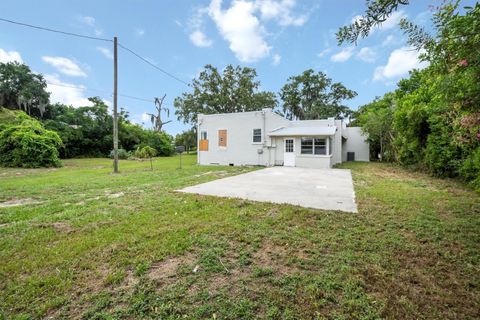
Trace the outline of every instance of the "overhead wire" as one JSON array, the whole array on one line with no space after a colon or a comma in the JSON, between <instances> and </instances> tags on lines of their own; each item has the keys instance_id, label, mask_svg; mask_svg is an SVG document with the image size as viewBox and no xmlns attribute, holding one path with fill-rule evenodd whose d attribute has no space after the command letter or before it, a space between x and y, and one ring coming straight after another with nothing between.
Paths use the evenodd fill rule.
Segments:
<instances>
[{"instance_id":1,"label":"overhead wire","mask_svg":"<svg viewBox=\"0 0 480 320\"><path fill-rule=\"evenodd\" d=\"M164 74L170 77L187 86L189 86L191 85L184 81L172 74L159 67L150 61L146 58L143 57L139 54L125 46L119 43L118 42L118 46L125 50L129 52L144 62L158 70Z\"/></svg>"},{"instance_id":2,"label":"overhead wire","mask_svg":"<svg viewBox=\"0 0 480 320\"><path fill-rule=\"evenodd\" d=\"M93 40L109 42L113 42L113 40L111 39L97 37L80 34L61 30L49 28L17 21L12 20L3 18L0 17L0 21L22 26L55 33L82 38ZM133 50L119 43L118 42L118 46L135 56L139 59L171 78L187 86L191 85L171 73L159 67Z\"/></svg>"},{"instance_id":3,"label":"overhead wire","mask_svg":"<svg viewBox=\"0 0 480 320\"><path fill-rule=\"evenodd\" d=\"M16 21L8 19L2 18L0 16L0 21L2 21L18 25L37 29L61 34L71 36L93 40L111 42L113 42L113 40L104 38L96 37L85 35L54 29L34 25Z\"/></svg>"}]
</instances>

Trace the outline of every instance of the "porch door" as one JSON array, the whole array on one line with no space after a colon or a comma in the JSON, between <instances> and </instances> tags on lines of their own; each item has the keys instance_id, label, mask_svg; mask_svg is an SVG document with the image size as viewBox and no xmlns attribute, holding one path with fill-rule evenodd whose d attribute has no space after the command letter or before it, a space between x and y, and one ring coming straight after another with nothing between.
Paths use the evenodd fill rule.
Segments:
<instances>
[{"instance_id":1,"label":"porch door","mask_svg":"<svg viewBox=\"0 0 480 320\"><path fill-rule=\"evenodd\" d=\"M284 141L284 166L288 166L293 167L295 166L295 151L294 153L295 147L295 142L294 138L285 138Z\"/></svg>"}]
</instances>

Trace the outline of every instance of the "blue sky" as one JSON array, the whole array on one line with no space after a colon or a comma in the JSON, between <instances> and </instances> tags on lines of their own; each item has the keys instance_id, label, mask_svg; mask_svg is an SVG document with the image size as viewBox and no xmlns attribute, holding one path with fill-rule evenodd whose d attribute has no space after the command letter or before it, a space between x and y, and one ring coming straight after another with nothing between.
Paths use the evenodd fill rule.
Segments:
<instances>
[{"instance_id":1,"label":"blue sky","mask_svg":"<svg viewBox=\"0 0 480 320\"><path fill-rule=\"evenodd\" d=\"M411 5L404 7L369 37L360 41L356 46L336 46L335 33L339 27L350 22L364 11L364 1L354 0L335 1L265 0L215 0L193 1L164 0L160 1L134 0L115 1L3 0L0 17L67 31L106 38L118 36L119 42L141 54L155 64L187 82L197 75L205 64L211 64L221 69L228 64L256 67L263 90L278 92L289 76L299 74L309 68L327 73L333 80L342 82L349 88L357 91L358 97L346 103L354 109L395 88L395 83L411 69L424 66L417 59L418 52L410 50L396 23L403 15L419 24L429 26L432 13L429 8L431 1L412 1ZM110 103L113 83L112 47L110 43L68 37L0 22L0 61L20 60L27 64L35 71L45 75L52 93L52 100L75 105L85 104L86 97L98 95ZM172 100L188 89L185 85L168 77L124 51L119 50L119 93L149 99L167 94L165 103L171 110L170 118L173 122L164 127L167 132L174 135L188 127L175 119ZM145 113L155 110L152 103L119 97L119 106L129 111L133 121L150 125ZM83 89L60 87L52 84L82 87Z\"/></svg>"}]
</instances>

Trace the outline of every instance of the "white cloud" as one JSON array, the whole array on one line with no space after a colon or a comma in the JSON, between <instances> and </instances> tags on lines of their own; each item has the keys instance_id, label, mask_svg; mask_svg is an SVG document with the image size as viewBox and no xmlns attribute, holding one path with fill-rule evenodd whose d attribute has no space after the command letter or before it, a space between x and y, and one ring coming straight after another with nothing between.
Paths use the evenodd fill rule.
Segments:
<instances>
[{"instance_id":1,"label":"white cloud","mask_svg":"<svg viewBox=\"0 0 480 320\"><path fill-rule=\"evenodd\" d=\"M327 54L331 52L332 50L331 48L327 48L323 50L316 55L321 58L325 56Z\"/></svg>"},{"instance_id":2,"label":"white cloud","mask_svg":"<svg viewBox=\"0 0 480 320\"><path fill-rule=\"evenodd\" d=\"M291 12L293 8L296 4L296 0L256 0L255 5L259 8L262 19L266 20L275 19L279 25L284 26L300 26L304 25L308 18L304 15L293 17Z\"/></svg>"},{"instance_id":3,"label":"white cloud","mask_svg":"<svg viewBox=\"0 0 480 320\"><path fill-rule=\"evenodd\" d=\"M368 47L363 47L357 54L356 56L361 60L368 63L372 63L375 62L376 58L376 52L372 49Z\"/></svg>"},{"instance_id":4,"label":"white cloud","mask_svg":"<svg viewBox=\"0 0 480 320\"><path fill-rule=\"evenodd\" d=\"M97 27L96 20L94 17L90 16L79 16L78 19L80 22L94 29L94 34L97 36L99 36L103 34L103 30Z\"/></svg>"},{"instance_id":5,"label":"white cloud","mask_svg":"<svg viewBox=\"0 0 480 320\"><path fill-rule=\"evenodd\" d=\"M209 6L197 8L188 21L186 28L191 41L196 45L202 47L209 46L213 43L205 36L204 29L205 17L209 17L214 23L221 36L229 43L230 50L235 54L236 58L242 62L250 63L258 61L269 56L272 48L266 39L273 34L266 31L266 26L273 22L278 26L284 27L293 26L303 26L307 20L307 16L294 14L293 10L298 0L230 0L227 7L223 8L224 0L211 0ZM175 21L180 27L184 25L179 22Z\"/></svg>"},{"instance_id":6,"label":"white cloud","mask_svg":"<svg viewBox=\"0 0 480 320\"><path fill-rule=\"evenodd\" d=\"M383 41L381 45L385 47L386 46L388 46L394 44L397 40L395 36L393 35L388 35Z\"/></svg>"},{"instance_id":7,"label":"white cloud","mask_svg":"<svg viewBox=\"0 0 480 320\"><path fill-rule=\"evenodd\" d=\"M94 27L95 25L95 21L96 21L94 17L88 16L80 16L78 20L85 24L89 26Z\"/></svg>"},{"instance_id":8,"label":"white cloud","mask_svg":"<svg viewBox=\"0 0 480 320\"><path fill-rule=\"evenodd\" d=\"M272 58L272 64L275 66L279 65L281 61L281 56L278 54L274 54Z\"/></svg>"},{"instance_id":9,"label":"white cloud","mask_svg":"<svg viewBox=\"0 0 480 320\"><path fill-rule=\"evenodd\" d=\"M354 48L352 47L348 47L341 50L341 51L331 56L330 60L333 62L344 62L350 59L353 54Z\"/></svg>"},{"instance_id":10,"label":"white cloud","mask_svg":"<svg viewBox=\"0 0 480 320\"><path fill-rule=\"evenodd\" d=\"M139 28L135 30L135 34L137 37L141 37L145 35L145 31L146 30L142 29Z\"/></svg>"},{"instance_id":11,"label":"white cloud","mask_svg":"<svg viewBox=\"0 0 480 320\"><path fill-rule=\"evenodd\" d=\"M397 27L401 19L406 17L407 16L405 12L403 10L399 10L394 12L388 17L386 21L381 24L378 28L378 29L383 30L388 30Z\"/></svg>"},{"instance_id":12,"label":"white cloud","mask_svg":"<svg viewBox=\"0 0 480 320\"><path fill-rule=\"evenodd\" d=\"M51 93L50 97L50 101L54 103L56 102L76 107L85 106L91 106L92 104L84 95L85 87L63 82L59 79L58 75L54 75L46 74L44 77L47 82L47 91Z\"/></svg>"},{"instance_id":13,"label":"white cloud","mask_svg":"<svg viewBox=\"0 0 480 320\"><path fill-rule=\"evenodd\" d=\"M420 69L425 68L428 64L419 60L419 55L423 52L419 52L414 49L410 47L404 47L394 50L390 55L388 61L386 65L377 67L374 73L374 81L383 80L387 80L391 79L398 78L407 74L410 70L415 69Z\"/></svg>"},{"instance_id":14,"label":"white cloud","mask_svg":"<svg viewBox=\"0 0 480 320\"><path fill-rule=\"evenodd\" d=\"M229 47L240 61L245 62L255 62L270 55L271 48L264 39L265 31L258 18L254 15L255 11L255 7L254 3L240 0L234 0L229 8L225 10L221 9L222 0L212 0L208 13L215 23L223 38L229 42Z\"/></svg>"},{"instance_id":15,"label":"white cloud","mask_svg":"<svg viewBox=\"0 0 480 320\"><path fill-rule=\"evenodd\" d=\"M205 34L201 31L199 30L195 30L197 31L192 32L189 37L193 44L198 47L209 47L212 45L213 41L207 38Z\"/></svg>"},{"instance_id":16,"label":"white cloud","mask_svg":"<svg viewBox=\"0 0 480 320\"><path fill-rule=\"evenodd\" d=\"M43 56L42 59L45 62L49 64L55 68L61 73L65 74L65 75L81 77L87 77L87 75L76 63L69 59L64 57L59 57Z\"/></svg>"},{"instance_id":17,"label":"white cloud","mask_svg":"<svg viewBox=\"0 0 480 320\"><path fill-rule=\"evenodd\" d=\"M151 121L151 116L146 113L142 113L140 119L141 117L142 122L147 122Z\"/></svg>"},{"instance_id":18,"label":"white cloud","mask_svg":"<svg viewBox=\"0 0 480 320\"><path fill-rule=\"evenodd\" d=\"M19 52L15 51L7 51L0 48L0 62L2 63L15 62L23 63L23 61Z\"/></svg>"},{"instance_id":19,"label":"white cloud","mask_svg":"<svg viewBox=\"0 0 480 320\"><path fill-rule=\"evenodd\" d=\"M96 49L105 57L109 59L114 59L113 54L109 48L103 47L97 47Z\"/></svg>"}]
</instances>

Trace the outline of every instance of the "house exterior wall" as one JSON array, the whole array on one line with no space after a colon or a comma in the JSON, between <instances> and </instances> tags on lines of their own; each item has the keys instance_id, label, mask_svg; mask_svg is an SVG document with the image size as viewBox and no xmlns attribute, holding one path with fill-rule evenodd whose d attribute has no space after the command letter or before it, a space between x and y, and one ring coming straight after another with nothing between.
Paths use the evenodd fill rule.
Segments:
<instances>
[{"instance_id":1,"label":"house exterior wall","mask_svg":"<svg viewBox=\"0 0 480 320\"><path fill-rule=\"evenodd\" d=\"M207 138L209 142L209 151L199 151L197 154L197 161L199 164L242 165L260 165L267 166L274 165L275 145L267 134L269 132L280 127L288 125L288 120L272 112L270 108L262 111L226 114L204 115L198 115L198 129L199 138L202 131L207 131ZM225 148L218 145L218 134L219 130L227 130L226 137L227 144ZM253 129L262 129L262 142L256 143L253 142Z\"/></svg>"},{"instance_id":2,"label":"house exterior wall","mask_svg":"<svg viewBox=\"0 0 480 320\"><path fill-rule=\"evenodd\" d=\"M345 127L342 131L343 135L348 139L343 142L342 151L342 162L347 161L347 152L355 152L355 161L370 161L369 154L369 144L366 139L368 138L361 132L361 127Z\"/></svg>"},{"instance_id":3,"label":"house exterior wall","mask_svg":"<svg viewBox=\"0 0 480 320\"><path fill-rule=\"evenodd\" d=\"M278 165L280 166L284 164L284 150L285 146L284 141L287 138L294 138L294 150L296 166L310 168L330 168L332 165L332 155L309 155L301 154L301 137L273 137L276 147L274 151L275 160L272 165ZM329 139L325 136L318 136L318 138L324 138Z\"/></svg>"},{"instance_id":4,"label":"house exterior wall","mask_svg":"<svg viewBox=\"0 0 480 320\"><path fill-rule=\"evenodd\" d=\"M317 136L327 139L331 151L331 155L309 155L301 154L301 136L291 137L295 142L294 150L295 156L295 165L300 167L319 168L329 168L336 164L346 161L347 151L353 151L357 161L369 161L369 146L358 127L345 127L341 120L336 120L332 118L321 120L290 121L274 113L269 108L260 111L224 114L204 115L198 114L198 126L199 146L202 131L207 131L208 151L203 151L198 148L197 163L204 165L214 164L223 165L259 165L263 166L284 165L284 136L270 137L267 133L283 127L316 127L335 126L336 130L334 136ZM262 142L253 142L253 129L262 129ZM226 146L219 146L219 134L220 130L226 130Z\"/></svg>"}]
</instances>

